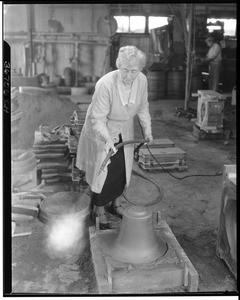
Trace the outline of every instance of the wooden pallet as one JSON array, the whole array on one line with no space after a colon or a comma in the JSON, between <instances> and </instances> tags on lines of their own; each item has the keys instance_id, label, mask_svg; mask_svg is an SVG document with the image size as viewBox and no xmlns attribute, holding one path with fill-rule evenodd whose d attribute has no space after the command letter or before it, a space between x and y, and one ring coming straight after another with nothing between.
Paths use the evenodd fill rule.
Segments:
<instances>
[{"instance_id":1,"label":"wooden pallet","mask_svg":"<svg viewBox=\"0 0 240 300\"><path fill-rule=\"evenodd\" d=\"M90 243L92 256L99 294L125 294L164 293L167 289L173 291L182 287L182 291L196 292L198 288L198 273L188 258L165 221L161 220L157 225L156 230L157 236L165 241L168 245L167 253L162 257L152 263L138 266L131 264L120 262L112 258L108 253L108 243L112 243L113 239L117 237L118 229L103 230L105 231L98 230L93 226L89 227Z\"/></svg>"},{"instance_id":2,"label":"wooden pallet","mask_svg":"<svg viewBox=\"0 0 240 300\"><path fill-rule=\"evenodd\" d=\"M193 125L193 134L197 139L202 140L221 140L225 138L225 134L224 134L223 130L218 132L209 131L205 131L201 129L200 128L197 124Z\"/></svg>"},{"instance_id":3,"label":"wooden pallet","mask_svg":"<svg viewBox=\"0 0 240 300\"><path fill-rule=\"evenodd\" d=\"M146 167L144 164L140 163L139 162L139 166L144 170L148 172L164 172L165 170L168 171L184 171L188 169L188 166L186 165L172 164L174 165L164 165L163 163L162 167L158 166L158 165L150 167Z\"/></svg>"}]
</instances>

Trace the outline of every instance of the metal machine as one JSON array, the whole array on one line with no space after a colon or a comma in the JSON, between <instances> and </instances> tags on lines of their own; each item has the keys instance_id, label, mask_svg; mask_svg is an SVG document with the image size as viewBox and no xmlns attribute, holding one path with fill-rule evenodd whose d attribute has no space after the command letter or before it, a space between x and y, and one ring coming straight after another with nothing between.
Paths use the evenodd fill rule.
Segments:
<instances>
[{"instance_id":1,"label":"metal machine","mask_svg":"<svg viewBox=\"0 0 240 300\"><path fill-rule=\"evenodd\" d=\"M225 97L223 95L211 90L198 90L198 95L197 118L196 124L200 129L205 131L208 132L222 132L223 126L223 117L224 101Z\"/></svg>"},{"instance_id":2,"label":"metal machine","mask_svg":"<svg viewBox=\"0 0 240 300\"><path fill-rule=\"evenodd\" d=\"M237 250L236 243L237 239L236 234L236 210L237 206L236 201L236 165L224 165L225 168L223 176L223 183L221 199L221 206L219 223L217 243L217 255L224 260L235 277L237 277Z\"/></svg>"}]
</instances>

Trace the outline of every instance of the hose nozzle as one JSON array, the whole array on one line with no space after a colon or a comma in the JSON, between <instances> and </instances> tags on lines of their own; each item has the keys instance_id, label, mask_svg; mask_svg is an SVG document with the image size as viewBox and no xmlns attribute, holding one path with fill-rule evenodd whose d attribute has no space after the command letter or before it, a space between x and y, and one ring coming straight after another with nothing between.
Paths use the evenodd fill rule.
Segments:
<instances>
[{"instance_id":1,"label":"hose nozzle","mask_svg":"<svg viewBox=\"0 0 240 300\"><path fill-rule=\"evenodd\" d=\"M125 145L135 143L139 143L141 144L137 147L138 149L143 145L149 142L151 140L147 139L146 140L140 139L142 140L131 140L120 143L114 147L117 149L124 146ZM112 149L110 149L110 150L102 164L98 173L98 177L100 175L102 171L104 171L106 165L108 161L112 155L114 153Z\"/></svg>"}]
</instances>

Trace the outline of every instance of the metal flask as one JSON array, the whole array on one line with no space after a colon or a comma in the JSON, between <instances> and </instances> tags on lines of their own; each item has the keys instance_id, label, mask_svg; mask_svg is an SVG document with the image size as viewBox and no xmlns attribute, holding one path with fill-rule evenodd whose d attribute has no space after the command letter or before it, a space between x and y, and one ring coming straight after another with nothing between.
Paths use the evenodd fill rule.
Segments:
<instances>
[{"instance_id":1,"label":"metal flask","mask_svg":"<svg viewBox=\"0 0 240 300\"><path fill-rule=\"evenodd\" d=\"M153 224L152 212L144 207L140 206L131 206L124 211L123 217L118 236L116 238L108 247L108 254L118 261L135 264L143 264L150 263L155 261L166 253L168 248L167 243L160 238L157 234Z\"/></svg>"}]
</instances>

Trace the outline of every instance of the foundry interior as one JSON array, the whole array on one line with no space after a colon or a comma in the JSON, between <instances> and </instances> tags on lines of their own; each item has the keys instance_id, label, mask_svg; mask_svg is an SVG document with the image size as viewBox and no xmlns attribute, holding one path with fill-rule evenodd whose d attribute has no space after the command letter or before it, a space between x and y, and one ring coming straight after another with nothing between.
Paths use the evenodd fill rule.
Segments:
<instances>
[{"instance_id":1,"label":"foundry interior","mask_svg":"<svg viewBox=\"0 0 240 300\"><path fill-rule=\"evenodd\" d=\"M4 254L6 258L4 290L5 295L148 295L237 295L236 148L236 83L237 3L128 3L85 3L3 4L3 53L5 60L3 67L4 92L3 105L3 133L9 124L11 139L11 152L9 165L11 169L9 197L4 196L3 201L5 209L9 206L9 218L5 217ZM97 100L98 90L107 74L120 72L116 64L120 47L134 46L146 54L146 63L137 78L145 80L153 140L145 137L142 114L133 115L134 138L124 139L113 156L113 148L103 156L98 176L109 173L114 156L132 149L132 166L129 183L115 200L115 210L104 207L109 226L101 226L100 214L93 213L92 188L87 169L80 169L77 164L80 139L86 133L87 113ZM80 159L87 164L89 157L87 152ZM138 85L137 96L144 87ZM113 190L119 185L114 183Z\"/></svg>"}]
</instances>

